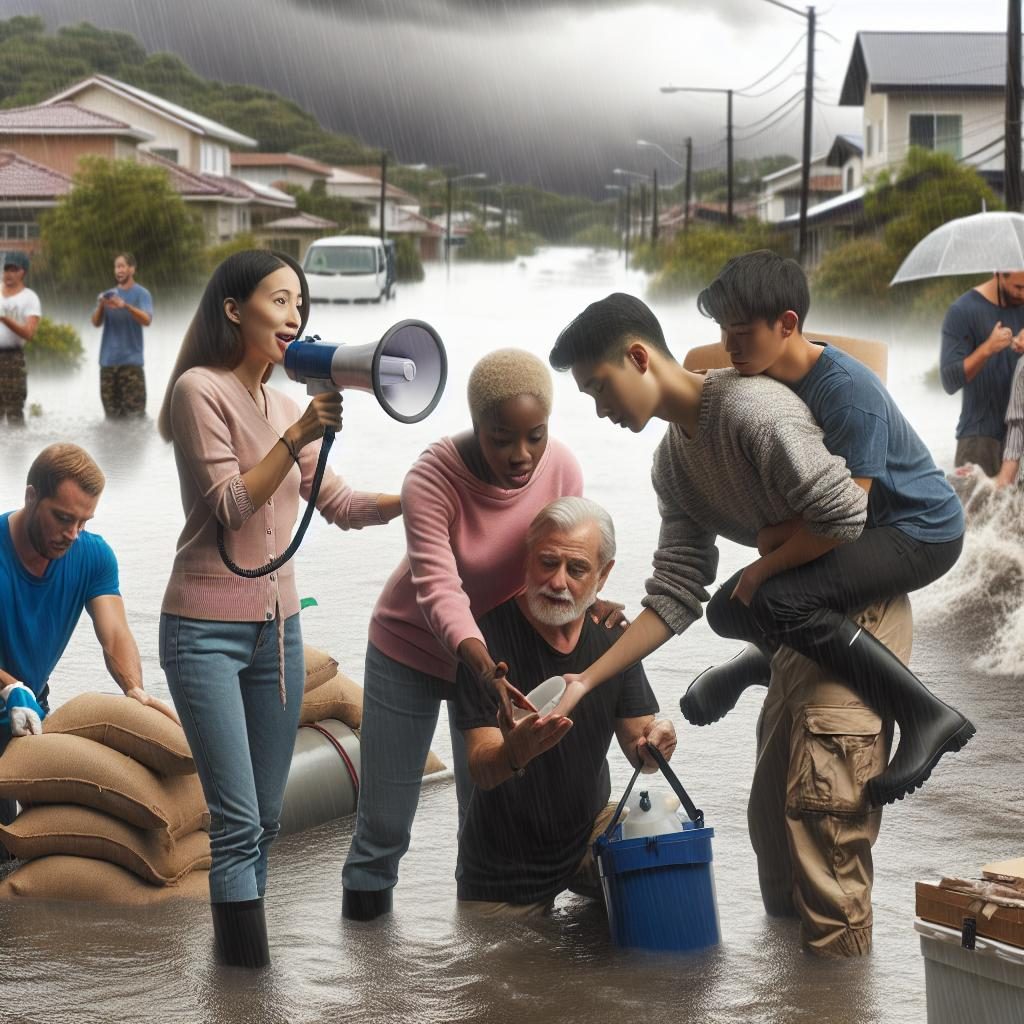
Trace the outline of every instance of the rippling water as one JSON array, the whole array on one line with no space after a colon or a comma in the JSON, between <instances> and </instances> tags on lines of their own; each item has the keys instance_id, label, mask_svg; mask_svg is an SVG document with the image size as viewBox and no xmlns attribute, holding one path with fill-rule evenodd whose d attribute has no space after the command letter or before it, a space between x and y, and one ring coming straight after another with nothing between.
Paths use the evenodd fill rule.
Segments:
<instances>
[{"instance_id":1,"label":"rippling water","mask_svg":"<svg viewBox=\"0 0 1024 1024\"><path fill-rule=\"evenodd\" d=\"M479 921L462 915L455 904L454 786L449 777L426 785L390 919L358 925L340 919L340 874L354 821L344 819L280 841L273 850L267 908L274 964L257 975L220 968L213 960L208 909L202 902L177 902L146 910L22 902L0 905L0 1021L357 1021L662 1022L920 1022L926 1016L923 962L913 928L914 880L977 871L985 861L1020 855L1024 805L1019 728L1023 634L1020 515L994 514L969 535L962 561L948 577L914 598L916 625L913 666L938 692L972 717L979 734L963 753L945 759L923 791L887 811L875 853L875 948L871 956L850 962L823 962L799 950L796 922L768 920L763 912L745 823L759 693L751 690L728 718L708 730L686 727L677 700L695 672L733 653L701 622L647 661L652 686L681 735L674 766L715 829L713 845L723 943L711 953L686 957L628 953L610 946L602 912L576 897L562 897L552 916L533 926ZM423 424L403 427L387 418L366 394L345 394L345 429L331 453L332 465L359 488L395 490L409 464L432 439L466 427L465 382L475 358L496 346L517 345L545 356L559 329L588 302L616 289L642 291L642 276L622 274L611 255L551 249L518 264L455 266L449 285L437 268L385 307L315 308L310 328L328 340L366 343L399 318L414 316L433 322L446 342L450 364L449 388L438 410ZM21 504L27 466L41 447L55 440L75 440L94 453L109 478L93 528L111 542L119 558L123 593L152 691L167 696L156 653L159 605L182 519L173 457L152 427L166 376L193 306L170 308L156 296L157 317L147 335L150 420L127 425L104 422L98 392L98 333L87 325L88 309L60 313L81 329L90 353L85 369L69 377L30 376L30 400L42 407L24 431L0 432L0 510ZM607 591L636 613L659 527L649 480L650 455L662 432L656 425L635 437L597 420L568 377L558 375L552 432L574 448L583 464L588 494L608 507L618 527L620 554ZM297 559L298 592L319 602L302 614L306 641L331 651L348 673L360 679L368 618L379 588L404 550L400 525L344 535L316 519ZM951 466L958 403L934 384L937 337L898 337L886 322L872 335L892 342L889 386L942 465ZM55 704L85 690L113 687L85 616L51 682ZM676 353L716 339L715 328L688 303L654 305ZM744 564L747 552L722 544L722 578ZM611 756L613 787L625 786L628 765L616 749ZM811 316L810 327L855 334L849 324L820 322ZM442 728L434 746L446 758L449 742ZM301 389L283 378L274 382L302 400Z\"/></svg>"}]
</instances>

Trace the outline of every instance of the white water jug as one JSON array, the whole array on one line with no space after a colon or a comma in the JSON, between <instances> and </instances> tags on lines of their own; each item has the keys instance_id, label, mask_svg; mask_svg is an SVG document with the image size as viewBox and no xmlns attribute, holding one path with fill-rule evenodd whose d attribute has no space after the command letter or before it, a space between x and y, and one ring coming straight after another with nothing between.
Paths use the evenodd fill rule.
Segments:
<instances>
[{"instance_id":1,"label":"white water jug","mask_svg":"<svg viewBox=\"0 0 1024 1024\"><path fill-rule=\"evenodd\" d=\"M673 793L662 793L645 789L631 793L627 803L628 812L622 826L622 840L645 836L660 835L684 831L678 811L680 804L678 797Z\"/></svg>"}]
</instances>

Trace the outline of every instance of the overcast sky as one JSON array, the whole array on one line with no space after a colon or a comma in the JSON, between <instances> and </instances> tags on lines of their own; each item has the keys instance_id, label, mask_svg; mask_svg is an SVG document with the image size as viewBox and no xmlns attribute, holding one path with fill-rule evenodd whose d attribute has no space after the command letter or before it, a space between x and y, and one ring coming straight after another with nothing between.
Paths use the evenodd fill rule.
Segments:
<instances>
[{"instance_id":1,"label":"overcast sky","mask_svg":"<svg viewBox=\"0 0 1024 1024\"><path fill-rule=\"evenodd\" d=\"M735 97L736 156L783 152L799 155L801 115L799 100L781 108L781 121L767 115L803 87L805 19L762 0L675 0L671 2L493 0L0 0L0 13L42 15L50 26L83 20L132 33L149 49L177 52L201 75L273 88L312 112L324 125L389 149L404 163L424 162L565 191L598 191L616 165L648 172L657 154L635 148L636 138L652 139L679 156L682 137L693 136L696 167L725 165L725 95L660 94L662 84L694 85L765 94ZM860 130L860 110L835 106L857 31L899 30L1004 31L1007 0L826 0L818 6L817 81L814 151L825 151L838 131ZM679 172L663 159L658 170L667 178Z\"/></svg>"}]
</instances>

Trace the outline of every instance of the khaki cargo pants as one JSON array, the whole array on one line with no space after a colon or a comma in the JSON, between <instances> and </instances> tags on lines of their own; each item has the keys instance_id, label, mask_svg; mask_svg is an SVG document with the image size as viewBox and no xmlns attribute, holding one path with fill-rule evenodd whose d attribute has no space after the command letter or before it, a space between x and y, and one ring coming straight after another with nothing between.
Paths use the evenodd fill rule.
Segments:
<instances>
[{"instance_id":1,"label":"khaki cargo pants","mask_svg":"<svg viewBox=\"0 0 1024 1024\"><path fill-rule=\"evenodd\" d=\"M893 729L825 670L790 649L782 648L773 659L771 682L757 726L757 757L748 807L749 832L757 858L763 902L770 915L800 917L802 941L814 952L836 956L862 955L871 949L873 864L871 850L881 823L881 808L867 808L864 783L887 766ZM855 619L907 663L912 643L912 617L909 598L902 596L868 607Z\"/></svg>"}]
</instances>

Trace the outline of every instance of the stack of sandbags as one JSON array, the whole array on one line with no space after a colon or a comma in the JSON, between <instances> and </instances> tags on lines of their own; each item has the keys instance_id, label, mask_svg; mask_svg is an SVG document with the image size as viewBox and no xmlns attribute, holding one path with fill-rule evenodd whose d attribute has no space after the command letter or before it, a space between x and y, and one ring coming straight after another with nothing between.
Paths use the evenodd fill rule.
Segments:
<instances>
[{"instance_id":1,"label":"stack of sandbags","mask_svg":"<svg viewBox=\"0 0 1024 1024\"><path fill-rule=\"evenodd\" d=\"M0 841L15 857L28 861L0 884L0 897L22 896L142 903L180 894L205 895L206 873L210 863L209 815L183 730L162 713L123 696L89 693L70 700L45 718L43 735L12 740L0 761L0 796L18 800L24 810L10 826L0 826Z\"/></svg>"},{"instance_id":2,"label":"stack of sandbags","mask_svg":"<svg viewBox=\"0 0 1024 1024\"><path fill-rule=\"evenodd\" d=\"M305 691L299 725L310 725L329 719L341 721L358 734L362 719L363 691L361 686L339 671L337 661L324 652L307 645L304 649L306 673L305 678ZM430 750L423 775L429 775L445 770L445 764Z\"/></svg>"}]
</instances>

